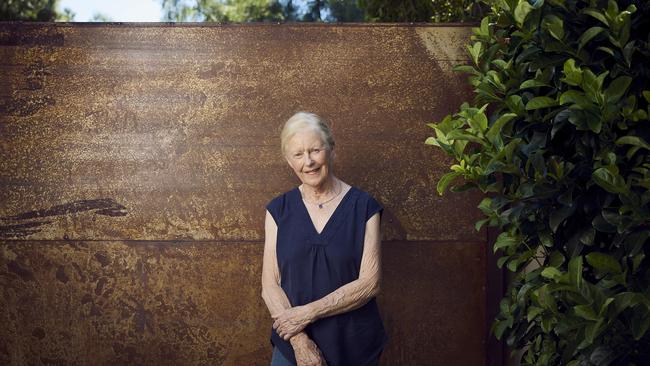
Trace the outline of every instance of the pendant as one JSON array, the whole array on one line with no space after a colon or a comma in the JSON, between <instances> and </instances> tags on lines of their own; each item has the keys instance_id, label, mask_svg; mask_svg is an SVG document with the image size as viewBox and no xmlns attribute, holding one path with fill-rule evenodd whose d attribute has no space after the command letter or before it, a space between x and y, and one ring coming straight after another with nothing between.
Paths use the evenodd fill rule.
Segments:
<instances>
[{"instance_id":1,"label":"pendant","mask_svg":"<svg viewBox=\"0 0 650 366\"><path fill-rule=\"evenodd\" d=\"M322 209L323 208L323 204L321 203L318 204L319 209Z\"/></svg>"}]
</instances>

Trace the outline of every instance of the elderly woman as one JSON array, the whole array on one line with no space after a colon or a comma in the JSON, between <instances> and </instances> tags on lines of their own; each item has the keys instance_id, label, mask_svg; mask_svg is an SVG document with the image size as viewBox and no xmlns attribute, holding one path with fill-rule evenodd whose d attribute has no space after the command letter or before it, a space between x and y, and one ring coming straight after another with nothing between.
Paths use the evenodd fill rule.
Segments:
<instances>
[{"instance_id":1,"label":"elderly woman","mask_svg":"<svg viewBox=\"0 0 650 366\"><path fill-rule=\"evenodd\" d=\"M385 332L376 301L381 279L380 223L381 205L367 193L340 180L331 172L335 144L330 130L323 120L314 114L301 112L291 117L286 123L281 133L281 146L284 157L301 182L300 186L276 197L266 206L265 237L262 277L262 296L274 321L271 339L273 347L271 366L294 365L360 366L377 364L388 338Z\"/></svg>"}]
</instances>

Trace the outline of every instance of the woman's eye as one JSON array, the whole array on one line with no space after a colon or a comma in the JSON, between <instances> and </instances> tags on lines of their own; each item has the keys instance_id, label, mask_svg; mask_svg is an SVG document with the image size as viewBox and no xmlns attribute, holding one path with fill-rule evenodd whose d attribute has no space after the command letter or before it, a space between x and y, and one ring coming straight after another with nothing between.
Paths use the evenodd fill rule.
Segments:
<instances>
[{"instance_id":1,"label":"woman's eye","mask_svg":"<svg viewBox=\"0 0 650 366\"><path fill-rule=\"evenodd\" d=\"M320 149L315 149L312 151L316 153L320 152Z\"/></svg>"}]
</instances>

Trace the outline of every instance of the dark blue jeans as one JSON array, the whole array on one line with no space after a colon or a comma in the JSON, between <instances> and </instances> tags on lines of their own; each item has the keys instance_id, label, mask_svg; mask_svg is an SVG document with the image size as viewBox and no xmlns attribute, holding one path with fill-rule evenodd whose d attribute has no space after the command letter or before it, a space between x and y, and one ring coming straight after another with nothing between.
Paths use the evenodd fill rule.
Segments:
<instances>
[{"instance_id":1,"label":"dark blue jeans","mask_svg":"<svg viewBox=\"0 0 650 366\"><path fill-rule=\"evenodd\" d=\"M272 356L271 365L272 366L294 366L290 361L286 359L278 349L277 347L274 347ZM376 359L371 362L366 365L368 366L375 366L379 365L379 361L382 351L377 357Z\"/></svg>"},{"instance_id":2,"label":"dark blue jeans","mask_svg":"<svg viewBox=\"0 0 650 366\"><path fill-rule=\"evenodd\" d=\"M291 362L284 357L277 347L274 347L273 350L272 358L271 362L271 366L295 366Z\"/></svg>"}]
</instances>

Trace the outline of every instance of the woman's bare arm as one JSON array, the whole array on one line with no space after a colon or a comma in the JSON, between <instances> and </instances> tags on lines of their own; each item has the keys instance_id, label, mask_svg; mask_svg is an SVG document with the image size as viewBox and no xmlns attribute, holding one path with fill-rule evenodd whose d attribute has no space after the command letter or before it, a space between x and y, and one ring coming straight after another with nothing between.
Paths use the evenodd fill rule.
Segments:
<instances>
[{"instance_id":1,"label":"woman's bare arm","mask_svg":"<svg viewBox=\"0 0 650 366\"><path fill-rule=\"evenodd\" d=\"M268 308L271 316L274 320L285 310L291 308L290 302L286 294L280 285L280 275L277 263L276 249L277 235L277 226L274 220L267 210L265 220L265 239L263 259L262 278L262 297ZM309 343L309 338L305 332L299 332L289 340L294 348L298 346L305 344L305 342Z\"/></svg>"},{"instance_id":2,"label":"woman's bare arm","mask_svg":"<svg viewBox=\"0 0 650 366\"><path fill-rule=\"evenodd\" d=\"M322 318L354 310L364 305L371 299L379 294L381 281L381 247L380 216L377 212L367 221L364 242L364 246L360 269L359 278L344 285L320 299L304 305L287 309L276 318L274 325L279 335L286 339L290 338L310 323Z\"/></svg>"},{"instance_id":3,"label":"woman's bare arm","mask_svg":"<svg viewBox=\"0 0 650 366\"><path fill-rule=\"evenodd\" d=\"M280 286L280 275L278 266L276 253L277 231L277 227L270 213L267 210L265 221L265 237L262 272L262 297L268 307L271 317L274 319L286 309L291 308L290 302L286 294Z\"/></svg>"}]
</instances>

